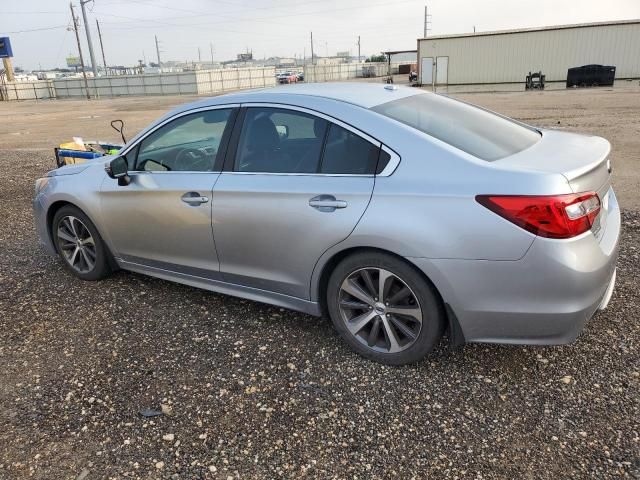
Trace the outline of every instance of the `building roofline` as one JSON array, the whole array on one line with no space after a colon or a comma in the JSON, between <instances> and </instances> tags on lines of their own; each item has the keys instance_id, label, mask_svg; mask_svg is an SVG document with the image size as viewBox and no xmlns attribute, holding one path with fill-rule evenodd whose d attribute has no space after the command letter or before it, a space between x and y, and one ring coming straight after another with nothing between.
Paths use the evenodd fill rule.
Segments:
<instances>
[{"instance_id":1,"label":"building roofline","mask_svg":"<svg viewBox=\"0 0 640 480\"><path fill-rule=\"evenodd\" d=\"M415 49L413 50L408 50L388 51L380 52L386 55L393 55L407 53L417 53L417 50Z\"/></svg>"},{"instance_id":2,"label":"building roofline","mask_svg":"<svg viewBox=\"0 0 640 480\"><path fill-rule=\"evenodd\" d=\"M640 24L640 19L634 19L630 20L625 20L602 22L598 22L574 24L548 26L517 29L491 31L441 35L437 35L424 38L418 38L418 41L472 37L501 35L510 34L531 32L557 30L603 26L635 24Z\"/></svg>"}]
</instances>

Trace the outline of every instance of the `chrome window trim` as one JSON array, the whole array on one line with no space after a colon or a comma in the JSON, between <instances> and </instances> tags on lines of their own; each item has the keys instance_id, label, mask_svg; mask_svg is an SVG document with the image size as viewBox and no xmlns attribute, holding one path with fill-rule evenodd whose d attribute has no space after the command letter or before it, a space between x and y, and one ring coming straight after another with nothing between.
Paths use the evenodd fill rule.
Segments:
<instances>
[{"instance_id":1,"label":"chrome window trim","mask_svg":"<svg viewBox=\"0 0 640 480\"><path fill-rule=\"evenodd\" d=\"M159 175L168 174L218 174L223 173L219 170L210 170L205 171L129 171L128 174L129 176L136 175L145 175L149 174L156 175L161 174Z\"/></svg>"},{"instance_id":2,"label":"chrome window trim","mask_svg":"<svg viewBox=\"0 0 640 480\"><path fill-rule=\"evenodd\" d=\"M292 173L264 172L242 172L228 171L224 171L220 174L247 175L257 175L280 176L305 176L328 177L355 177L372 178L376 176L375 174L337 174L315 173L294 172Z\"/></svg>"},{"instance_id":3,"label":"chrome window trim","mask_svg":"<svg viewBox=\"0 0 640 480\"><path fill-rule=\"evenodd\" d=\"M385 147L382 143L369 135L342 121L321 112L307 108L298 106L279 103L265 102L247 102L240 105L244 108L261 107L297 111L321 118L329 122L337 125L355 134L379 148ZM328 177L358 177L371 178L377 176L374 174L332 174L312 172L297 172L293 173L277 172L246 172L224 171L223 174L252 175L287 176L305 176Z\"/></svg>"},{"instance_id":4,"label":"chrome window trim","mask_svg":"<svg viewBox=\"0 0 640 480\"><path fill-rule=\"evenodd\" d=\"M381 173L376 175L379 177L388 177L394 173L400 162L401 157L394 151L388 147L384 144L382 144L381 149L390 155L390 160Z\"/></svg>"},{"instance_id":5,"label":"chrome window trim","mask_svg":"<svg viewBox=\"0 0 640 480\"><path fill-rule=\"evenodd\" d=\"M180 112L160 123L156 125L133 143L120 152L118 152L118 156L124 156L135 147L160 128L174 120L187 115L206 111L222 109L231 109L241 107L237 102L232 104L216 105L201 107ZM164 173L176 173L174 172L161 172ZM186 174L190 172L182 172Z\"/></svg>"},{"instance_id":6,"label":"chrome window trim","mask_svg":"<svg viewBox=\"0 0 640 480\"><path fill-rule=\"evenodd\" d=\"M217 174L260 175L283 176L312 176L335 177L388 177L394 172L400 163L401 157L394 151L378 140L350 125L334 117L312 109L287 104L266 102L249 102L241 104L237 103L216 105L201 107L180 112L153 127L124 150L117 155L123 157L155 131L174 120L187 115L204 111L245 107L264 107L298 111L322 118L327 121L338 125L357 135L388 153L391 157L390 161L380 174L337 174L315 173L289 173L267 172L240 172L219 170L203 171L130 171L129 175L150 174L154 175L163 174Z\"/></svg>"}]
</instances>

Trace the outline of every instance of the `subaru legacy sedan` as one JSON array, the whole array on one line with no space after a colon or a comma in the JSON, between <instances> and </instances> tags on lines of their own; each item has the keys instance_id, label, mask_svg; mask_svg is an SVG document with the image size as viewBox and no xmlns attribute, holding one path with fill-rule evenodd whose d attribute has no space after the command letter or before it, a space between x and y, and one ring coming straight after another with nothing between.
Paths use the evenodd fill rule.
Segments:
<instances>
[{"instance_id":1,"label":"subaru legacy sedan","mask_svg":"<svg viewBox=\"0 0 640 480\"><path fill-rule=\"evenodd\" d=\"M606 307L614 289L621 212L610 184L610 144L602 138L531 127L470 104L413 88L354 83L283 87L219 96L178 107L141 132L116 155L60 168L37 180L33 204L39 237L51 254L58 254L69 271L84 280L101 280L117 268L330 318L339 334L352 349L371 360L394 365L418 361L431 351L444 333L454 345L472 342L549 345L572 342L595 312Z\"/></svg>"}]
</instances>

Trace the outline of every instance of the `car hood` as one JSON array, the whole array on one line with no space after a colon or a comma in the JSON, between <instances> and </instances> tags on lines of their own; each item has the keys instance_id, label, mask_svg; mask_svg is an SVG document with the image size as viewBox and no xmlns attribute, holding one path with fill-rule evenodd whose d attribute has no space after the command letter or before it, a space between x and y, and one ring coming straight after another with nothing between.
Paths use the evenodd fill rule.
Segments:
<instances>
[{"instance_id":1,"label":"car hood","mask_svg":"<svg viewBox=\"0 0 640 480\"><path fill-rule=\"evenodd\" d=\"M108 155L100 157L86 160L85 162L78 164L66 165L48 172L46 176L53 177L78 174L90 168L102 168L106 162L107 163L117 157L117 155Z\"/></svg>"}]
</instances>

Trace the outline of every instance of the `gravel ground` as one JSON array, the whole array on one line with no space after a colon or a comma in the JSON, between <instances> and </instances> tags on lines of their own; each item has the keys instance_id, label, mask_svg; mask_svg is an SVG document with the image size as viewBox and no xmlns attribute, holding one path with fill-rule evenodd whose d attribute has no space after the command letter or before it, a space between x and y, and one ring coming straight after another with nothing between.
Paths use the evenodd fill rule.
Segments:
<instances>
[{"instance_id":1,"label":"gravel ground","mask_svg":"<svg viewBox=\"0 0 640 480\"><path fill-rule=\"evenodd\" d=\"M0 479L35 478L392 478L640 478L640 329L637 299L640 289L640 213L624 210L622 243L617 287L608 309L595 316L577 342L570 346L546 348L469 345L452 352L444 343L421 364L400 368L386 367L362 359L345 347L327 321L284 310L121 271L99 284L84 283L68 274L57 259L46 256L36 243L30 206L34 179L51 167L50 153L3 150L0 159ZM149 419L139 413L147 408L163 414Z\"/></svg>"}]
</instances>

